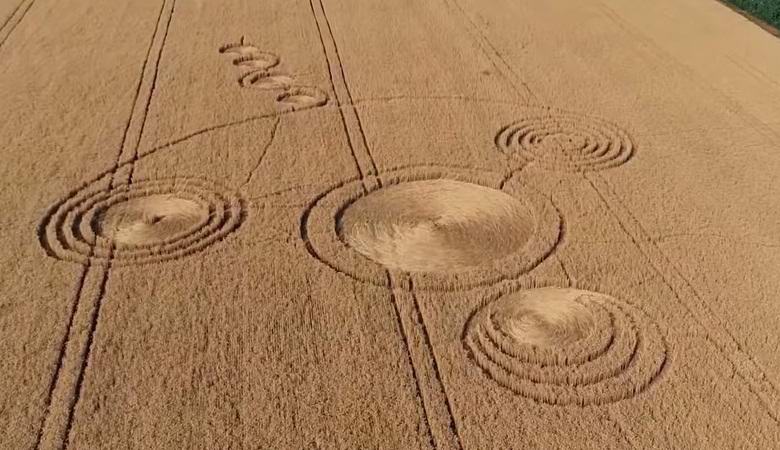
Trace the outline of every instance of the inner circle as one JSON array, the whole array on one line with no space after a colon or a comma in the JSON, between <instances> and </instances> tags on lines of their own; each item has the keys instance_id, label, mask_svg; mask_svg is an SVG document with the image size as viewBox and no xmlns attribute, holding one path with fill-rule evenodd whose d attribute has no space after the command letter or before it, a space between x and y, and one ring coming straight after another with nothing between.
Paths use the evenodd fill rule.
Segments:
<instances>
[{"instance_id":1,"label":"inner circle","mask_svg":"<svg viewBox=\"0 0 780 450\"><path fill-rule=\"evenodd\" d=\"M552 134L544 138L541 142L547 149L555 151L555 150L563 152L572 152L576 153L581 151L585 147L587 142L584 136L566 133L558 133L556 134Z\"/></svg>"},{"instance_id":2,"label":"inner circle","mask_svg":"<svg viewBox=\"0 0 780 450\"><path fill-rule=\"evenodd\" d=\"M342 239L357 252L389 268L411 272L444 272L468 269L508 255L521 249L532 237L536 227L534 215L523 202L501 191L475 184L451 180L438 179L407 182L379 189L361 197L346 208L337 220L337 228Z\"/></svg>"},{"instance_id":3,"label":"inner circle","mask_svg":"<svg viewBox=\"0 0 780 450\"><path fill-rule=\"evenodd\" d=\"M168 194L158 194L132 198L111 205L99 213L95 225L95 234L110 240L116 244L126 246L135 246L161 243L186 231L199 224L208 217L209 211L207 207L191 199Z\"/></svg>"},{"instance_id":4,"label":"inner circle","mask_svg":"<svg viewBox=\"0 0 780 450\"><path fill-rule=\"evenodd\" d=\"M517 294L510 301L506 299L493 311L492 318L496 325L504 334L520 344L531 345L541 347L561 348L579 341L592 333L595 327L595 321L591 312L580 300L579 296L562 296L557 290L547 289L537 289L534 295L527 295Z\"/></svg>"}]
</instances>

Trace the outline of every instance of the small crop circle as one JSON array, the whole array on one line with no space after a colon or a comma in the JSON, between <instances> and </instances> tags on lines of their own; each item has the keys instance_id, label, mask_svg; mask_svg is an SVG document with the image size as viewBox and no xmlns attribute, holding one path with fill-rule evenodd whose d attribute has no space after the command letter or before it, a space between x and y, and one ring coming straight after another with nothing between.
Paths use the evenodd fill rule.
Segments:
<instances>
[{"instance_id":1,"label":"small crop circle","mask_svg":"<svg viewBox=\"0 0 780 450\"><path fill-rule=\"evenodd\" d=\"M526 117L503 128L497 136L495 142L499 149L506 154L536 165L542 169L580 172L602 170L623 164L634 155L634 143L627 133L612 123L596 118L561 111L541 109L530 111Z\"/></svg>"},{"instance_id":2,"label":"small crop circle","mask_svg":"<svg viewBox=\"0 0 780 450\"><path fill-rule=\"evenodd\" d=\"M245 213L243 200L235 195L223 194L207 181L189 179L139 180L131 184L121 184L109 189L102 188L96 183L84 187L53 207L45 217L39 228L41 244L49 255L60 259L84 263L90 260L112 260L114 264L141 264L176 259L197 252L222 239L240 226Z\"/></svg>"},{"instance_id":3,"label":"small crop circle","mask_svg":"<svg viewBox=\"0 0 780 450\"><path fill-rule=\"evenodd\" d=\"M647 388L660 374L667 360L667 349L663 338L656 326L642 310L603 294L575 289L548 287L506 294L480 308L469 320L463 338L475 361L490 378L517 394L548 404L581 406L614 402L632 397Z\"/></svg>"},{"instance_id":4,"label":"small crop circle","mask_svg":"<svg viewBox=\"0 0 780 450\"><path fill-rule=\"evenodd\" d=\"M277 97L277 102L282 109L289 110L300 110L325 105L328 100L327 94L319 88L307 86L295 86L288 89Z\"/></svg>"}]
</instances>

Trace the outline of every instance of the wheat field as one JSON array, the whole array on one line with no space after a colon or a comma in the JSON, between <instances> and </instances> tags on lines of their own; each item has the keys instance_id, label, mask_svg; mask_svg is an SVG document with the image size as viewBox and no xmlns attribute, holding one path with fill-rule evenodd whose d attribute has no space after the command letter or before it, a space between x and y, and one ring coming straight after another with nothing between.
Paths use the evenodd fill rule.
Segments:
<instances>
[{"instance_id":1,"label":"wheat field","mask_svg":"<svg viewBox=\"0 0 780 450\"><path fill-rule=\"evenodd\" d=\"M556 0L541 2L522 0L134 0L0 0L0 143L0 355L0 449L435 449L776 448L780 439L780 180L780 40L715 0Z\"/></svg>"}]
</instances>

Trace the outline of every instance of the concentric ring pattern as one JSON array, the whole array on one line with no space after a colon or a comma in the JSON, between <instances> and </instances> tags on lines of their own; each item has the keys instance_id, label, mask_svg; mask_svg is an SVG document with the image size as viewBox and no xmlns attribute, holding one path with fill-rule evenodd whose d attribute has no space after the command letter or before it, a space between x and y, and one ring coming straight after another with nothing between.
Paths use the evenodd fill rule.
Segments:
<instances>
[{"instance_id":1,"label":"concentric ring pattern","mask_svg":"<svg viewBox=\"0 0 780 450\"><path fill-rule=\"evenodd\" d=\"M623 164L633 156L636 147L628 133L612 123L600 119L562 111L541 109L532 111L524 118L503 128L496 137L495 143L502 152L547 170L557 170L573 172L581 172L602 170Z\"/></svg>"},{"instance_id":2,"label":"concentric ring pattern","mask_svg":"<svg viewBox=\"0 0 780 450\"><path fill-rule=\"evenodd\" d=\"M664 340L654 323L639 309L604 294L574 289L548 287L507 294L485 305L474 314L467 325L464 340L475 361L489 377L517 394L548 404L581 406L613 402L632 397L646 388L659 376L666 362L667 350Z\"/></svg>"},{"instance_id":3,"label":"concentric ring pattern","mask_svg":"<svg viewBox=\"0 0 780 450\"><path fill-rule=\"evenodd\" d=\"M245 210L243 200L236 195L224 194L212 184L203 180L177 178L171 179L134 181L131 185L122 184L109 189L103 188L97 183L87 185L52 207L39 226L40 242L49 255L64 260L86 263L90 260L112 260L115 265L142 264L179 258L197 252L220 240L237 229L243 220Z\"/></svg>"}]
</instances>

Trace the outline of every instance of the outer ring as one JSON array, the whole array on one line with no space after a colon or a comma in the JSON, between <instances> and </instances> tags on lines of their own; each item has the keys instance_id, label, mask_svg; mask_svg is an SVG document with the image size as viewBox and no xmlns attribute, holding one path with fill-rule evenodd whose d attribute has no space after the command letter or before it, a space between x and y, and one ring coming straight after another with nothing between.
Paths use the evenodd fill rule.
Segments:
<instances>
[{"instance_id":1,"label":"outer ring","mask_svg":"<svg viewBox=\"0 0 780 450\"><path fill-rule=\"evenodd\" d=\"M422 166L388 172L378 177L368 177L362 180L352 180L346 181L326 191L313 200L301 217L301 237L310 255L333 270L361 282L389 288L388 269L352 249L341 239L337 227L338 219L346 208L359 198L385 186L406 182L439 179L447 179L477 184L499 190L504 175L499 173L434 166ZM456 291L491 285L508 279L512 279L531 270L550 255L561 238L561 219L556 208L547 198L527 186L520 186L515 190L508 193L526 205L528 211L532 213L536 228L529 241L514 253L473 268L445 273L409 273L410 278L416 290L440 291Z\"/></svg>"}]
</instances>

